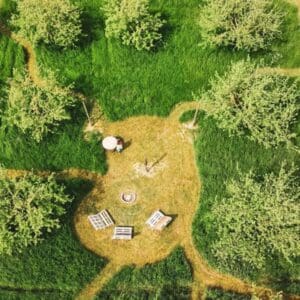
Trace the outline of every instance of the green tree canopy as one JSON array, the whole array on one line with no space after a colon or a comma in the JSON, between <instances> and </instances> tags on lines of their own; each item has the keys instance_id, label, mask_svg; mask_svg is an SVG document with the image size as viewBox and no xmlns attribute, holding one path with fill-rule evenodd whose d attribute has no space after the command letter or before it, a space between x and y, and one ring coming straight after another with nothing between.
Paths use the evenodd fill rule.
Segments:
<instances>
[{"instance_id":1,"label":"green tree canopy","mask_svg":"<svg viewBox=\"0 0 300 300\"><path fill-rule=\"evenodd\" d=\"M61 121L70 119L70 115L66 109L74 104L75 100L71 93L70 87L59 87L54 75L50 72L46 80L48 83L42 86L37 86L26 73L22 74L15 72L14 77L9 80L9 85L7 107L4 114L4 119L6 126L15 126L20 129L23 133L30 134L35 141L40 142L43 138L46 135L54 129Z\"/></svg>"},{"instance_id":2,"label":"green tree canopy","mask_svg":"<svg viewBox=\"0 0 300 300\"><path fill-rule=\"evenodd\" d=\"M151 14L149 11L149 0L106 0L103 6L103 10L106 18L105 23L106 26L105 33L108 38L116 38L121 40L124 45L133 46L139 50L150 50L155 47L157 43L162 39L162 35L160 31L165 21L161 19L160 14Z\"/></svg>"},{"instance_id":3,"label":"green tree canopy","mask_svg":"<svg viewBox=\"0 0 300 300\"><path fill-rule=\"evenodd\" d=\"M246 175L239 173L240 179L227 182L227 189L228 197L219 203L215 204L212 210L212 217L217 227L217 240L212 246L212 251L217 260L223 268L233 272L241 268L261 270L266 267L267 260L275 256L284 260L286 264L291 264L293 259L300 255L300 224L299 220L300 210L299 202L300 198L300 188L295 167L289 168L284 163L278 175L272 173L264 176L262 180L257 178L252 171Z\"/></svg>"},{"instance_id":4,"label":"green tree canopy","mask_svg":"<svg viewBox=\"0 0 300 300\"><path fill-rule=\"evenodd\" d=\"M59 228L59 217L65 213L64 204L72 200L70 196L66 195L64 186L57 184L53 176L42 178L30 173L28 175L12 179L8 179L2 174L0 181L0 253L10 254L16 251L21 252L25 247L37 244L42 238L43 233L50 232L55 228Z\"/></svg>"},{"instance_id":5,"label":"green tree canopy","mask_svg":"<svg viewBox=\"0 0 300 300\"><path fill-rule=\"evenodd\" d=\"M224 76L217 75L215 79L211 80L211 89L207 92L201 95L196 96L199 100L207 109L207 114L213 116L217 121L219 127L227 130L232 134L242 134L249 133L249 137L253 140L259 142L267 147L276 146L283 142L290 143L295 136L290 130L291 125L296 119L299 108L297 101L300 95L300 91L296 82L292 83L288 77L282 76L273 72L271 73L262 72L255 67L257 66L248 60L238 62L233 64L228 72Z\"/></svg>"},{"instance_id":6,"label":"green tree canopy","mask_svg":"<svg viewBox=\"0 0 300 300\"><path fill-rule=\"evenodd\" d=\"M272 0L206 0L204 5L201 9L199 19L199 23L201 27L201 31L204 44L208 46L232 46L238 49L243 49L248 51L268 48L272 41L281 36L281 26L285 15L274 4Z\"/></svg>"},{"instance_id":7,"label":"green tree canopy","mask_svg":"<svg viewBox=\"0 0 300 300\"><path fill-rule=\"evenodd\" d=\"M23 37L27 38L33 43L41 41L45 42L47 44L55 45L63 48L74 45L77 41L82 31L80 17L81 12L77 7L68 0L17 0L17 14L13 15L10 23L17 29L17 33Z\"/></svg>"}]
</instances>

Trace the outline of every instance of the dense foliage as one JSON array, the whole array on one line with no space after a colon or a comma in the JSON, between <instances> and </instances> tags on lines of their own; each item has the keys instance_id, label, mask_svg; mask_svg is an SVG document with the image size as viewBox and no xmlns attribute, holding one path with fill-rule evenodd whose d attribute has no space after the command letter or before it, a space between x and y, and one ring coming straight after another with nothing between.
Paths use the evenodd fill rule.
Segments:
<instances>
[{"instance_id":1,"label":"dense foliage","mask_svg":"<svg viewBox=\"0 0 300 300\"><path fill-rule=\"evenodd\" d=\"M279 8L274 6L272 0L206 0L204 5L201 9L199 20L202 32L202 36L204 44L210 46L231 46L240 49L244 49L249 51L254 50L264 49L270 46L272 41L281 35L281 27L284 18L284 14Z\"/></svg>"},{"instance_id":2,"label":"dense foliage","mask_svg":"<svg viewBox=\"0 0 300 300\"><path fill-rule=\"evenodd\" d=\"M295 176L296 170L283 165L278 175L272 173L265 175L262 181L257 181L253 172L246 174L239 173L240 178L237 180L230 180L226 185L228 197L215 205L212 210L212 217L217 225L217 233L218 239L212 246L212 251L220 265L231 271L241 266L244 268L265 269L269 255L280 256L288 264L292 264L293 259L300 255L300 231L299 220L300 208L299 204L300 196L300 187Z\"/></svg>"},{"instance_id":3,"label":"dense foliage","mask_svg":"<svg viewBox=\"0 0 300 300\"><path fill-rule=\"evenodd\" d=\"M281 143L286 143L290 144L295 135L290 131L291 125L295 122L299 108L298 100L300 93L297 83L291 83L289 78L275 73L264 73L256 69L256 65L248 60L244 60L233 64L228 72L224 76L217 75L215 79L211 80L211 89L207 92L199 96L200 100L207 108L207 114L213 116L218 122L219 127L227 130L232 134L237 134L239 135L248 133L251 139L260 143L267 147L273 146L277 146Z\"/></svg>"},{"instance_id":4,"label":"dense foliage","mask_svg":"<svg viewBox=\"0 0 300 300\"><path fill-rule=\"evenodd\" d=\"M87 182L79 179L73 179L62 182L66 187L66 193L75 200L65 205L66 214L61 217L60 228L54 230L53 232L45 234L45 238L33 247L28 247L21 253L18 252L13 255L0 255L0 285L6 287L10 287L12 291L0 290L0 299L64 299L68 300L74 299L78 292L98 274L100 273L105 264L105 260L84 248L80 243L74 232L73 221L73 217L78 205L82 200L91 190L93 186L91 182Z\"/></svg>"},{"instance_id":5,"label":"dense foliage","mask_svg":"<svg viewBox=\"0 0 300 300\"><path fill-rule=\"evenodd\" d=\"M97 299L113 300L114 299L138 299L190 299L190 284L192 280L192 273L188 261L187 261L182 248L177 248L165 259L151 265L147 265L140 269L132 267L126 267L119 272L105 287L100 293Z\"/></svg>"},{"instance_id":6,"label":"dense foliage","mask_svg":"<svg viewBox=\"0 0 300 300\"><path fill-rule=\"evenodd\" d=\"M106 17L105 26L106 24L105 33L108 38L114 37L121 40L124 45L133 46L139 50L150 50L155 47L162 37L160 30L165 22L161 17L159 13L155 14L151 14L149 11L149 0L108 0L104 3L103 10Z\"/></svg>"},{"instance_id":7,"label":"dense foliage","mask_svg":"<svg viewBox=\"0 0 300 300\"><path fill-rule=\"evenodd\" d=\"M64 204L72 200L66 193L62 185L57 184L53 176L42 178L33 174L28 175L12 179L1 178L0 183L0 196L1 200L0 205L0 254L10 254L17 251L20 252L28 246L37 244L42 238L44 232L50 232L55 228L59 228L59 217L65 213Z\"/></svg>"},{"instance_id":8,"label":"dense foliage","mask_svg":"<svg viewBox=\"0 0 300 300\"><path fill-rule=\"evenodd\" d=\"M81 31L80 10L68 0L18 0L17 3L17 14L13 15L11 23L17 30L17 33L21 36L27 38L34 43L41 41L47 44L53 45L65 48L74 45L78 40Z\"/></svg>"},{"instance_id":9,"label":"dense foliage","mask_svg":"<svg viewBox=\"0 0 300 300\"><path fill-rule=\"evenodd\" d=\"M53 74L50 74L47 79L47 84L40 86L36 85L27 74L23 74L16 72L13 78L9 80L9 86L7 106L4 119L7 126L16 126L24 133L29 134L35 140L39 142L61 122L61 121L70 119L70 115L66 109L74 104L75 100L71 95L70 91L70 87L59 87Z\"/></svg>"}]
</instances>

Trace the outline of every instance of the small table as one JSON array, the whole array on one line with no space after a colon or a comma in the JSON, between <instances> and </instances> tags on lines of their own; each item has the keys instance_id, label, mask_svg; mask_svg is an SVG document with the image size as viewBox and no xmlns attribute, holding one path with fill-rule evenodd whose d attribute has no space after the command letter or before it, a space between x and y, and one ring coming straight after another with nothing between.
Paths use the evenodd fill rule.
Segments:
<instances>
[{"instance_id":1,"label":"small table","mask_svg":"<svg viewBox=\"0 0 300 300\"><path fill-rule=\"evenodd\" d=\"M105 137L102 142L102 145L105 150L111 150L109 151L115 150L118 142L117 138L113 136L107 136L109 137Z\"/></svg>"}]
</instances>

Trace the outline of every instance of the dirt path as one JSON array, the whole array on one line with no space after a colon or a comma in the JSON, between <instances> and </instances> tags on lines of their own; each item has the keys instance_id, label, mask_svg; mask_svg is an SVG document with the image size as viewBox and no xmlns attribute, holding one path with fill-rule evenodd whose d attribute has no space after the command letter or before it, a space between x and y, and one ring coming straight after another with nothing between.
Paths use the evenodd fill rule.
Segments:
<instances>
[{"instance_id":1,"label":"dirt path","mask_svg":"<svg viewBox=\"0 0 300 300\"><path fill-rule=\"evenodd\" d=\"M109 171L107 175L102 178L98 175L87 171L74 169L66 170L56 175L64 177L79 177L91 180L95 183L95 188L82 202L75 216L75 228L81 242L89 249L96 253L109 259L109 263L102 271L79 295L78 299L92 299L111 277L123 266L133 263L140 267L148 263L152 263L166 257L178 245L183 246L193 269L194 279L192 295L193 299L200 299L205 286L216 286L224 289L245 293L250 293L254 290L260 294L269 294L271 290L257 287L253 289L252 285L231 276L219 273L208 266L193 245L191 230L193 216L197 209L199 199L200 183L194 155L193 142L193 137L188 130L178 123L178 118L184 111L199 107L196 102L188 102L177 106L168 118L146 117L136 117L123 121L98 125L107 134L121 135L132 144L121 156L115 153L108 154ZM105 207L109 209L118 223L134 225L137 230L137 234L131 242L111 241L111 229L98 233L93 230L87 220L87 214ZM175 220L164 232L157 234L145 228L144 221L155 209L161 209L168 214L176 216ZM29 42L11 33L12 38L23 46L27 56L29 73L33 81L38 85L47 84L40 76L34 49ZM145 178L135 174L133 166L137 163L143 163L146 157L153 165L157 162L161 167L153 178ZM138 194L138 200L136 205L126 207L117 199L120 192L125 189L134 189ZM287 75L298 76L299 69L284 69ZM9 170L8 176L18 176L25 173L22 171ZM4 34L10 35L9 31L4 27L0 25L0 31ZM47 175L47 172L40 172L41 175ZM290 299L299 299L299 297L290 297ZM295 0L299 6L300 0ZM140 255L142 248L144 253Z\"/></svg>"},{"instance_id":2,"label":"dirt path","mask_svg":"<svg viewBox=\"0 0 300 300\"><path fill-rule=\"evenodd\" d=\"M106 265L104 269L102 269L100 273L94 278L92 282L87 285L80 293L77 297L76 300L80 300L93 299L93 297L97 294L99 290L101 290L104 286L116 273L120 271L120 266L117 264L115 264L111 261Z\"/></svg>"}]
</instances>

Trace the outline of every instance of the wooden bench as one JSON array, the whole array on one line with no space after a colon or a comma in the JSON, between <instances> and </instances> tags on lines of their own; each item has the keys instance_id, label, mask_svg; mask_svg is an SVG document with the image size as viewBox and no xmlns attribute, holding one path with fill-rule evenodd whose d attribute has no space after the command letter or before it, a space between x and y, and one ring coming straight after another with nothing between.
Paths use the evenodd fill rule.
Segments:
<instances>
[{"instance_id":1,"label":"wooden bench","mask_svg":"<svg viewBox=\"0 0 300 300\"><path fill-rule=\"evenodd\" d=\"M95 215L92 215L88 216L88 218L95 230L103 229L110 226L114 224L113 220L112 219L107 210L102 210L102 211Z\"/></svg>"},{"instance_id":2,"label":"wooden bench","mask_svg":"<svg viewBox=\"0 0 300 300\"><path fill-rule=\"evenodd\" d=\"M155 230L161 230L165 228L172 220L173 219L169 216L164 215L160 210L158 210L154 212L146 222L146 224L150 226L150 228L154 229Z\"/></svg>"},{"instance_id":3,"label":"wooden bench","mask_svg":"<svg viewBox=\"0 0 300 300\"><path fill-rule=\"evenodd\" d=\"M112 239L123 240L128 240L132 239L133 233L133 227L131 227L125 226L127 227L120 226L116 226L114 230L114 233Z\"/></svg>"}]
</instances>

